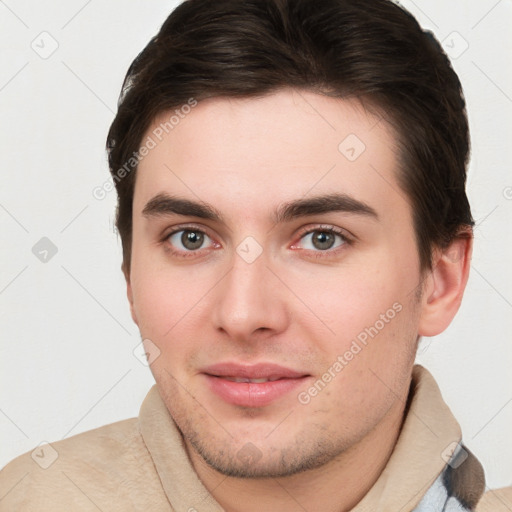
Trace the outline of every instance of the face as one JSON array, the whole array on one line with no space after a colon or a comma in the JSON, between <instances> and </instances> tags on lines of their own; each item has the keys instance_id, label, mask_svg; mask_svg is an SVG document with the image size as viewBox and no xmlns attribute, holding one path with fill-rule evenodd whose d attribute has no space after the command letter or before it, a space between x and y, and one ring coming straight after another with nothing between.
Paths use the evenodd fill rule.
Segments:
<instances>
[{"instance_id":1,"label":"face","mask_svg":"<svg viewBox=\"0 0 512 512\"><path fill-rule=\"evenodd\" d=\"M198 104L163 136L161 126L171 115L163 113L146 133L158 143L139 164L134 197L132 261L127 287L133 315L153 361L150 365L163 400L184 436L189 453L222 473L243 477L285 476L320 466L349 451L373 431L380 429L392 415L400 417L414 361L421 308L416 294L421 277L410 204L398 185L395 136L385 121L377 119L354 100L332 99L308 92L286 90L257 99L209 99Z\"/></svg>"}]
</instances>

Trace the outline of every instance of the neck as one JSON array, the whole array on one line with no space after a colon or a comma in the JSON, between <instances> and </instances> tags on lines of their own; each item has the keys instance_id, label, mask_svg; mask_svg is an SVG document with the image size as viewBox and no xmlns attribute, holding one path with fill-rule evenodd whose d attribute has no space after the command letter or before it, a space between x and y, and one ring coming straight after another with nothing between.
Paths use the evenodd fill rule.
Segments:
<instances>
[{"instance_id":1,"label":"neck","mask_svg":"<svg viewBox=\"0 0 512 512\"><path fill-rule=\"evenodd\" d=\"M377 426L355 445L321 467L287 477L268 479L246 479L227 477L208 466L202 458L186 440L187 449L195 470L205 486L226 512L256 512L267 511L294 512L306 510L321 510L325 512L343 512L352 510L377 481L392 453L400 432L404 417L407 395L397 399L387 414Z\"/></svg>"}]
</instances>

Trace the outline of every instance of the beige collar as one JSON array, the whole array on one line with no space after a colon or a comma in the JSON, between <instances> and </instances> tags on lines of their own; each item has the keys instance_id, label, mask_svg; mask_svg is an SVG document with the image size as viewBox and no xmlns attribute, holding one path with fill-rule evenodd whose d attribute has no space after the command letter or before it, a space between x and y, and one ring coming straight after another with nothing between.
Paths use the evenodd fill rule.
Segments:
<instances>
[{"instance_id":1,"label":"beige collar","mask_svg":"<svg viewBox=\"0 0 512 512\"><path fill-rule=\"evenodd\" d=\"M392 454L378 480L366 495L353 510L353 512L405 512L413 510L421 500L424 494L447 464L443 456L452 443L459 443L461 439L461 428L443 399L438 386L430 372L420 365L414 365L410 393L413 393L399 437Z\"/></svg>"}]
</instances>

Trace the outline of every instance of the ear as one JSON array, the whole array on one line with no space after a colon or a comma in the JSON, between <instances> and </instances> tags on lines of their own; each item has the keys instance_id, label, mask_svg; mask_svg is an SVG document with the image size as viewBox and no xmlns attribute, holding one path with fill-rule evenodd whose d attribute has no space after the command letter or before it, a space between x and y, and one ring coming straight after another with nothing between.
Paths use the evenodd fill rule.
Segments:
<instances>
[{"instance_id":1,"label":"ear","mask_svg":"<svg viewBox=\"0 0 512 512\"><path fill-rule=\"evenodd\" d=\"M418 335L429 337L437 335L444 331L452 321L460 306L469 275L473 243L472 231L468 229L459 234L446 249L436 249L434 253L432 270L426 275L423 285L421 312L418 330Z\"/></svg>"},{"instance_id":2,"label":"ear","mask_svg":"<svg viewBox=\"0 0 512 512\"><path fill-rule=\"evenodd\" d=\"M136 314L134 305L133 294L130 275L130 271L126 267L123 262L121 269L125 277L126 282L127 286L127 296L130 306L130 310L132 318L135 324L138 325L138 322Z\"/></svg>"}]
</instances>

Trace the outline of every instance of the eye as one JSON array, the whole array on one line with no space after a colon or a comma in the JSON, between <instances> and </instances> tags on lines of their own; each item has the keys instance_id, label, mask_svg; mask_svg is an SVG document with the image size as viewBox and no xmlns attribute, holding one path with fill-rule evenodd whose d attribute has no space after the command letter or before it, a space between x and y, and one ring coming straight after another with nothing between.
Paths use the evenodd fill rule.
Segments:
<instances>
[{"instance_id":1,"label":"eye","mask_svg":"<svg viewBox=\"0 0 512 512\"><path fill-rule=\"evenodd\" d=\"M177 231L176 231L167 236L167 240L176 250L188 252L206 248L206 247L213 246L213 242L209 236L202 231L195 229L182 229Z\"/></svg>"},{"instance_id":2,"label":"eye","mask_svg":"<svg viewBox=\"0 0 512 512\"><path fill-rule=\"evenodd\" d=\"M342 234L336 231L332 229L319 229L311 230L302 235L299 243L293 247L297 248L316 251L326 251L338 248L348 242L347 238Z\"/></svg>"}]
</instances>

